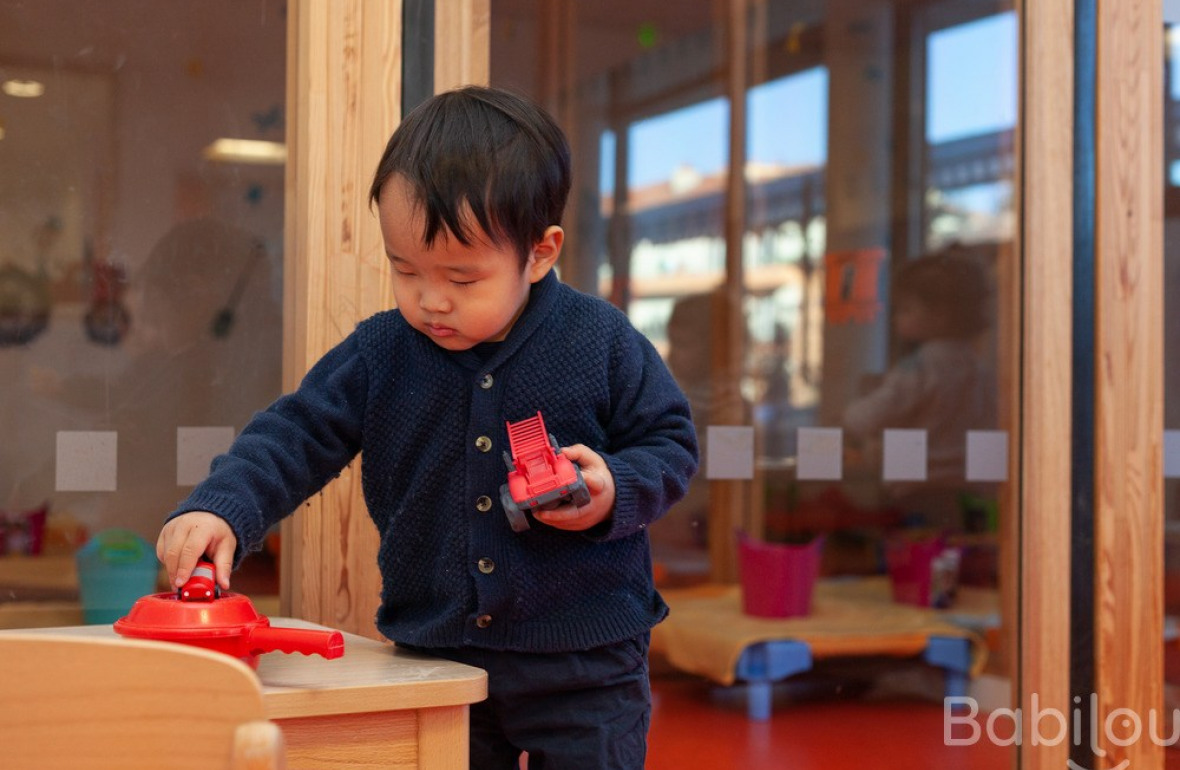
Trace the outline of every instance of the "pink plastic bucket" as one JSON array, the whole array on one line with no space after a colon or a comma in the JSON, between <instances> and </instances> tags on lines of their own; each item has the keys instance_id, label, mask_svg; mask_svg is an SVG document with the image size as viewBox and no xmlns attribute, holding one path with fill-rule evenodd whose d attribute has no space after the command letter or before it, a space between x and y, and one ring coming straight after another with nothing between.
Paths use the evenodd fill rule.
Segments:
<instances>
[{"instance_id":1,"label":"pink plastic bucket","mask_svg":"<svg viewBox=\"0 0 1180 770\"><path fill-rule=\"evenodd\" d=\"M824 539L818 536L809 543L797 545L760 542L744 536L739 536L739 563L744 613L752 616L774 618L805 616L810 614L813 589L819 572Z\"/></svg>"},{"instance_id":2,"label":"pink plastic bucket","mask_svg":"<svg viewBox=\"0 0 1180 770\"><path fill-rule=\"evenodd\" d=\"M890 578L893 598L894 602L926 607L932 606L932 584L934 561L946 548L945 539L940 536L917 540L898 539L888 543L886 547L886 561Z\"/></svg>"}]
</instances>

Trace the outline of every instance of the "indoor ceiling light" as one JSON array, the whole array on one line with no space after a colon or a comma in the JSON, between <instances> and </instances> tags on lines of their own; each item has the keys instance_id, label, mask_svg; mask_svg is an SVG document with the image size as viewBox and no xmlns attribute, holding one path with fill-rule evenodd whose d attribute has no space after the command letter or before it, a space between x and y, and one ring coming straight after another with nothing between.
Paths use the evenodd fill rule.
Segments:
<instances>
[{"instance_id":1,"label":"indoor ceiling light","mask_svg":"<svg viewBox=\"0 0 1180 770\"><path fill-rule=\"evenodd\" d=\"M42 96L45 89L44 84L38 81L26 79L14 79L5 80L0 86L4 93L10 96L30 98Z\"/></svg>"},{"instance_id":2,"label":"indoor ceiling light","mask_svg":"<svg viewBox=\"0 0 1180 770\"><path fill-rule=\"evenodd\" d=\"M204 157L212 161L280 165L286 161L286 146L278 142L240 139L220 138L204 149Z\"/></svg>"}]
</instances>

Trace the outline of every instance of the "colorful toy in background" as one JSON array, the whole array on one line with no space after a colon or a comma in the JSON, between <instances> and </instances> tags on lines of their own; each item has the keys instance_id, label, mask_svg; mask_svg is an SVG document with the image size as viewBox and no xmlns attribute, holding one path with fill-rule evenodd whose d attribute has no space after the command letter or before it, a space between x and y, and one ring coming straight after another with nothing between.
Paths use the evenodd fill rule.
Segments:
<instances>
[{"instance_id":1,"label":"colorful toy in background","mask_svg":"<svg viewBox=\"0 0 1180 770\"><path fill-rule=\"evenodd\" d=\"M590 502L589 491L581 475L580 468L561 453L560 446L552 435L547 433L541 412L537 411L535 416L521 421L506 423L511 452L504 452L504 459L509 471L507 483L501 487L501 501L513 532L522 532L530 529L530 516L537 511L554 508L566 503L582 506Z\"/></svg>"},{"instance_id":2,"label":"colorful toy in background","mask_svg":"<svg viewBox=\"0 0 1180 770\"><path fill-rule=\"evenodd\" d=\"M952 606L957 592L961 549L948 545L946 535L915 532L902 532L894 535L886 545L886 558L893 600L898 603L942 609Z\"/></svg>"},{"instance_id":3,"label":"colorful toy in background","mask_svg":"<svg viewBox=\"0 0 1180 770\"><path fill-rule=\"evenodd\" d=\"M23 511L0 511L0 555L14 554L19 555L36 556L41 554L44 546L48 511L48 504L42 504L39 508Z\"/></svg>"},{"instance_id":4,"label":"colorful toy in background","mask_svg":"<svg viewBox=\"0 0 1180 770\"><path fill-rule=\"evenodd\" d=\"M85 624L103 624L112 622L127 612L139 597L156 589L159 578L159 565L153 545L136 532L118 527L99 531L75 553L80 597Z\"/></svg>"}]
</instances>

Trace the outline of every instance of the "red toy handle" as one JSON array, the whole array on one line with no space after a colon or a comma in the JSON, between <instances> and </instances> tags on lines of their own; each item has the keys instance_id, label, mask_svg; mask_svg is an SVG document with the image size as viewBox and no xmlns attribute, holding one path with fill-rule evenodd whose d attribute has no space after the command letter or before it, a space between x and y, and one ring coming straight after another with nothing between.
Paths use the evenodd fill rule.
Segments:
<instances>
[{"instance_id":1,"label":"red toy handle","mask_svg":"<svg viewBox=\"0 0 1180 770\"><path fill-rule=\"evenodd\" d=\"M250 631L247 640L248 647L252 653L263 653L277 650L286 653L298 652L306 655L317 654L327 659L333 659L343 656L344 644L342 633L338 631L322 631L306 629L283 628L270 626L257 626Z\"/></svg>"}]
</instances>

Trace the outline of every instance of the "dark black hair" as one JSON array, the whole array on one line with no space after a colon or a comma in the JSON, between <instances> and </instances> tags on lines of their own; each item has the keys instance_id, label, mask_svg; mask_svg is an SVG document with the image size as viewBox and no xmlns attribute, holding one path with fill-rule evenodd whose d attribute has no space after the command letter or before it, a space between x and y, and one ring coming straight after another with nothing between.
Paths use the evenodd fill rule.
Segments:
<instances>
[{"instance_id":1,"label":"dark black hair","mask_svg":"<svg viewBox=\"0 0 1180 770\"><path fill-rule=\"evenodd\" d=\"M500 89L468 86L434 96L413 109L394 132L379 163L369 193L370 205L378 202L383 185L393 174L401 175L412 188L425 216L424 242L429 245L448 232L465 245L473 245L472 222L464 220L467 206L478 224L497 245L509 244L518 251L523 266L530 252L549 226L560 224L571 184L570 151L566 138L554 120L530 100Z\"/></svg>"}]
</instances>

